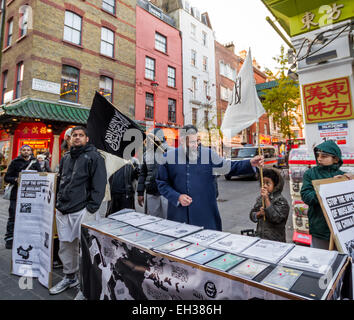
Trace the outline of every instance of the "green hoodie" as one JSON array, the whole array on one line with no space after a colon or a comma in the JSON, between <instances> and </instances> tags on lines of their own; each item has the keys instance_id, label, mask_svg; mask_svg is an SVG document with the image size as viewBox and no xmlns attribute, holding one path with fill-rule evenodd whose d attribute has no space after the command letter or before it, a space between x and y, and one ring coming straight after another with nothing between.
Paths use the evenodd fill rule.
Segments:
<instances>
[{"instance_id":1,"label":"green hoodie","mask_svg":"<svg viewBox=\"0 0 354 320\"><path fill-rule=\"evenodd\" d=\"M344 172L338 169L343 165L341 150L334 141L330 140L315 147L314 152L321 151L332 154L339 158L339 162L329 166L325 166L319 165L316 157L317 166L307 170L304 175L303 180L303 185L301 189L301 197L305 204L309 206L308 214L310 234L317 238L328 240L330 239L330 232L314 188L312 184L312 180L331 178L335 176L344 174Z\"/></svg>"}]
</instances>

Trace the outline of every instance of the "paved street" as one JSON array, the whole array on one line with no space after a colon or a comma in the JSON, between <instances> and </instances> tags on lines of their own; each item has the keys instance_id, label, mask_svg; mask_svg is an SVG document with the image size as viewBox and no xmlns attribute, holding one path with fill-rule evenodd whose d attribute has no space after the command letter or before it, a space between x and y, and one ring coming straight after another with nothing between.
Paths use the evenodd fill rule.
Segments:
<instances>
[{"instance_id":1,"label":"paved street","mask_svg":"<svg viewBox=\"0 0 354 320\"><path fill-rule=\"evenodd\" d=\"M255 201L259 193L259 185L257 181L247 180L235 180L227 181L221 176L218 181L220 196L218 201L219 209L221 213L223 226L223 231L239 234L242 229L255 229L256 225L249 220L249 212ZM19 286L19 277L10 274L11 250L5 249L3 237L5 233L8 211L9 201L4 200L0 196L0 291L0 300L11 300L15 299L24 300L72 300L78 291L74 288L66 291L61 294L54 296L49 295L48 289L43 287L36 278L33 281L33 290L22 290ZM291 216L289 216L287 227L287 241L291 243L292 235L292 227ZM63 275L60 268L59 270L54 270L53 277L53 284L57 283ZM289 181L287 180L283 194L288 200L290 205ZM142 211L142 208L137 205L137 211Z\"/></svg>"}]
</instances>

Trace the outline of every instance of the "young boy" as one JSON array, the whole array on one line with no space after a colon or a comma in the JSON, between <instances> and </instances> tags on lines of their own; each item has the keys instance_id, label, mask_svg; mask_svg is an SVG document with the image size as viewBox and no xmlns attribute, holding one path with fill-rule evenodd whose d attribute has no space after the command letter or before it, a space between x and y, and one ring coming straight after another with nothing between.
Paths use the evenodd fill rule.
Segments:
<instances>
[{"instance_id":1,"label":"young boy","mask_svg":"<svg viewBox=\"0 0 354 320\"><path fill-rule=\"evenodd\" d=\"M286 242L285 227L289 213L290 208L288 202L281 194L284 184L284 180L278 171L274 169L263 169L263 186L261 189L261 196L257 198L256 203L250 213L250 219L257 224L256 236L265 239L277 241ZM264 209L262 203L262 197L264 200Z\"/></svg>"},{"instance_id":2,"label":"young boy","mask_svg":"<svg viewBox=\"0 0 354 320\"><path fill-rule=\"evenodd\" d=\"M331 178L344 175L349 179L351 178L351 174L346 174L339 169L343 163L341 156L341 150L334 141L330 140L320 144L314 148L315 155L317 166L309 169L305 172L303 179L303 185L301 189L301 197L303 202L309 206L308 212L309 224L309 230L312 237L312 242L311 247L329 250L330 232L319 202L314 188L312 184L312 180Z\"/></svg>"}]
</instances>

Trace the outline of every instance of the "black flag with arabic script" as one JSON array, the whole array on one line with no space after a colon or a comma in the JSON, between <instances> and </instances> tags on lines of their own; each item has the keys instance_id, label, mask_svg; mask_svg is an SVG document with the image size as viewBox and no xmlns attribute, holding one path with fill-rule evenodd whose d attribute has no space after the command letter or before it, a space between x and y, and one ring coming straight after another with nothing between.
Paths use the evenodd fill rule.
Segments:
<instances>
[{"instance_id":1,"label":"black flag with arabic script","mask_svg":"<svg viewBox=\"0 0 354 320\"><path fill-rule=\"evenodd\" d=\"M136 123L113 106L109 101L96 91L95 95L87 122L87 127L90 141L96 148L114 155L123 158L123 153L126 147L134 141L124 141L123 138L127 130L132 129L140 130L137 133L141 132L143 141L146 136L141 127L139 127Z\"/></svg>"}]
</instances>

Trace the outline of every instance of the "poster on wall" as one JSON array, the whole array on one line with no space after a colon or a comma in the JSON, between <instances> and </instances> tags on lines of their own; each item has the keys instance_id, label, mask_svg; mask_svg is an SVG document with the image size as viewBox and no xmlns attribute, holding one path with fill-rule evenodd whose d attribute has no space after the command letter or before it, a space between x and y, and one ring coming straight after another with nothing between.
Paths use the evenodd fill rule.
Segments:
<instances>
[{"instance_id":1,"label":"poster on wall","mask_svg":"<svg viewBox=\"0 0 354 320\"><path fill-rule=\"evenodd\" d=\"M323 142L328 140L332 140L334 141L339 145L343 146L347 146L349 142L349 137L348 122L346 121L338 121L334 122L330 122L320 123L318 125L319 141Z\"/></svg>"},{"instance_id":2,"label":"poster on wall","mask_svg":"<svg viewBox=\"0 0 354 320\"><path fill-rule=\"evenodd\" d=\"M46 287L51 288L52 272L53 225L54 219L56 173L21 172L20 176L16 207L16 213L12 254L12 273L16 275L30 277L38 278L39 282Z\"/></svg>"}]
</instances>

